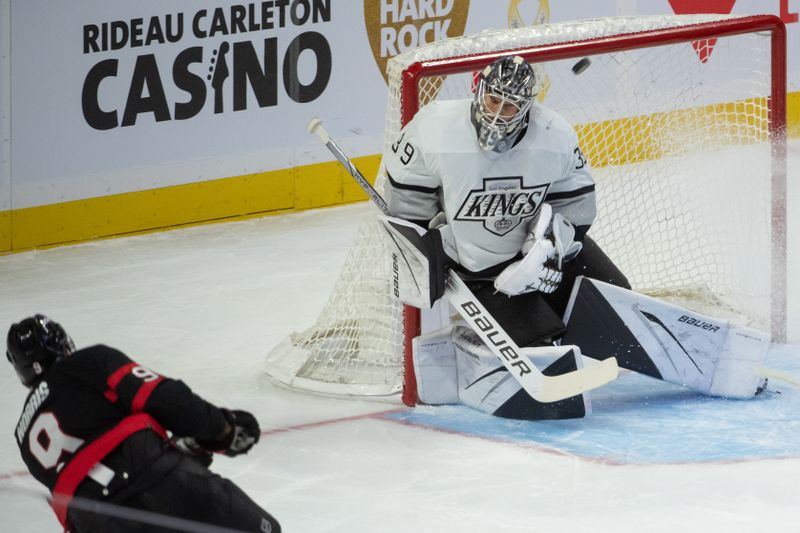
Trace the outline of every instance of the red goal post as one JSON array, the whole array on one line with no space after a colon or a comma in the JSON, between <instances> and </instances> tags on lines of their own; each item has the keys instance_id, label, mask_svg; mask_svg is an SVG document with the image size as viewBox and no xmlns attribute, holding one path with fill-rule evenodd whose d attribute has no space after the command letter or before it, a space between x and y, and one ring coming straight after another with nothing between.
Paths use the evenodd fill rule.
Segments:
<instances>
[{"instance_id":1,"label":"red goal post","mask_svg":"<svg viewBox=\"0 0 800 533\"><path fill-rule=\"evenodd\" d=\"M543 104L560 111L577 129L583 151L592 163L598 191L598 218L590 233L629 278L635 290L670 299L705 312L770 331L777 342L786 338L786 32L782 21L775 16L667 15L663 16L598 19L486 32L434 43L391 58L387 67L389 85L385 145L389 145L420 107L433 99L471 97L473 74L498 57L514 54L543 65L548 76ZM291 387L320 393L379 396L395 394L403 387L403 402L416 404L416 385L410 353L412 339L420 333L420 310L388 304L390 275L380 271L385 251L377 223L365 222L328 304L313 327L291 336L267 355L267 374ZM570 68L584 56L592 62L586 73L577 74ZM379 175L375 188L382 192L383 176Z\"/></svg>"}]
</instances>

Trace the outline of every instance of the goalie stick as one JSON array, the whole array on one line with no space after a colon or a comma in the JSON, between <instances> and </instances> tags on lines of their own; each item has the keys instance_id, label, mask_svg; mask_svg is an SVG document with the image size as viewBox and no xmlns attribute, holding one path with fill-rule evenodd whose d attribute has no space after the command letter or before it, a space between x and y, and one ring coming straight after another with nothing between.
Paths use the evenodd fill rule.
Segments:
<instances>
[{"instance_id":1,"label":"goalie stick","mask_svg":"<svg viewBox=\"0 0 800 533\"><path fill-rule=\"evenodd\" d=\"M545 376L522 352L520 348L503 329L479 301L460 277L449 270L444 294L463 318L487 345L494 355L498 357L509 372L532 398L540 402L549 403L572 397L610 382L618 376L618 366L615 358L606 359L583 368L557 376ZM308 124L307 129L309 133L316 134L364 190L384 215L390 216L388 207L380 195L364 177L325 131L319 118L313 118Z\"/></svg>"},{"instance_id":2,"label":"goalie stick","mask_svg":"<svg viewBox=\"0 0 800 533\"><path fill-rule=\"evenodd\" d=\"M314 118L307 124L307 129L309 133L316 134L337 159L348 171L370 198L384 214L388 215L389 211L385 202L378 192L372 186L331 138L322 126L320 118Z\"/></svg>"}]
</instances>

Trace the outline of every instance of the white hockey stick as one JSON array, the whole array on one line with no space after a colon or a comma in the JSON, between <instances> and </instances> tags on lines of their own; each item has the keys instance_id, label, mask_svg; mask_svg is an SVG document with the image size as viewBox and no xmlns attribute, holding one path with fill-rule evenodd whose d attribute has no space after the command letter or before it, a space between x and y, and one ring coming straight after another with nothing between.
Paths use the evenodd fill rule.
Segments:
<instances>
[{"instance_id":1,"label":"white hockey stick","mask_svg":"<svg viewBox=\"0 0 800 533\"><path fill-rule=\"evenodd\" d=\"M503 329L478 300L459 276L449 270L444 294L466 321L532 398L543 403L553 402L574 396L608 383L618 376L618 366L615 358L610 358L565 374L554 376L546 376L525 357L519 347ZM324 129L320 119L314 118L309 123L307 129L318 136L385 215L390 215L387 205L380 195L355 167Z\"/></svg>"},{"instance_id":2,"label":"white hockey stick","mask_svg":"<svg viewBox=\"0 0 800 533\"><path fill-rule=\"evenodd\" d=\"M314 118L307 124L307 129L309 133L316 134L337 159L348 171L353 178L358 182L361 187L384 214L389 215L388 208L384 200L336 144L325 131L319 118Z\"/></svg>"}]
</instances>

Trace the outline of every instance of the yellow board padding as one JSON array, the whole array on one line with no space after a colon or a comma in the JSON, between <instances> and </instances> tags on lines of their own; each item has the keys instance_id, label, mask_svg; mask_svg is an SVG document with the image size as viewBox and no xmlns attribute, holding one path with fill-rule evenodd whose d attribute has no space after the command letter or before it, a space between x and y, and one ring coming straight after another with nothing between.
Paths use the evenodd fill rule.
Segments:
<instances>
[{"instance_id":1,"label":"yellow board padding","mask_svg":"<svg viewBox=\"0 0 800 533\"><path fill-rule=\"evenodd\" d=\"M795 92L787 94L787 132L789 137L800 137L800 92Z\"/></svg>"},{"instance_id":2,"label":"yellow board padding","mask_svg":"<svg viewBox=\"0 0 800 533\"><path fill-rule=\"evenodd\" d=\"M295 201L293 209L299 210L354 202L366 200L367 196L352 176L337 162L327 162L319 164L308 165L295 168ZM379 167L381 158L378 154L353 159L354 164L370 182L373 182Z\"/></svg>"},{"instance_id":3,"label":"yellow board padding","mask_svg":"<svg viewBox=\"0 0 800 533\"><path fill-rule=\"evenodd\" d=\"M0 253L11 250L11 211L0 211Z\"/></svg>"},{"instance_id":4,"label":"yellow board padding","mask_svg":"<svg viewBox=\"0 0 800 533\"><path fill-rule=\"evenodd\" d=\"M656 159L668 155L676 155L693 150L694 138L703 143L704 149L713 149L725 146L765 142L768 138L768 111L766 98L756 98L746 100L657 113L651 115L630 117L576 126L581 148L594 167L626 164ZM709 145L709 139L717 139L717 145Z\"/></svg>"},{"instance_id":5,"label":"yellow board padding","mask_svg":"<svg viewBox=\"0 0 800 533\"><path fill-rule=\"evenodd\" d=\"M306 166L162 188L73 201L56 204L0 212L0 252L17 251L107 237L262 214L279 213L348 203L365 200L366 195L338 162L327 162ZM376 175L380 160L380 156L369 156L353 160L369 179Z\"/></svg>"}]
</instances>

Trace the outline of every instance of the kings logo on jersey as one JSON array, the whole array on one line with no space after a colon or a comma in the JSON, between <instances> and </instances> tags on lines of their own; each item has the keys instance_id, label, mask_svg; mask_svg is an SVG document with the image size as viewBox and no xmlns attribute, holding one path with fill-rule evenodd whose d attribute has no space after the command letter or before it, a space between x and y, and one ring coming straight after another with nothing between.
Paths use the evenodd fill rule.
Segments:
<instances>
[{"instance_id":1,"label":"kings logo on jersey","mask_svg":"<svg viewBox=\"0 0 800 533\"><path fill-rule=\"evenodd\" d=\"M538 211L545 198L549 185L545 184L532 187L522 187L522 177L504 177L502 178L485 178L482 189L472 189L456 214L455 220L482 222L485 229L492 233L501 236L505 235L517 227L524 219L533 217Z\"/></svg>"}]
</instances>

